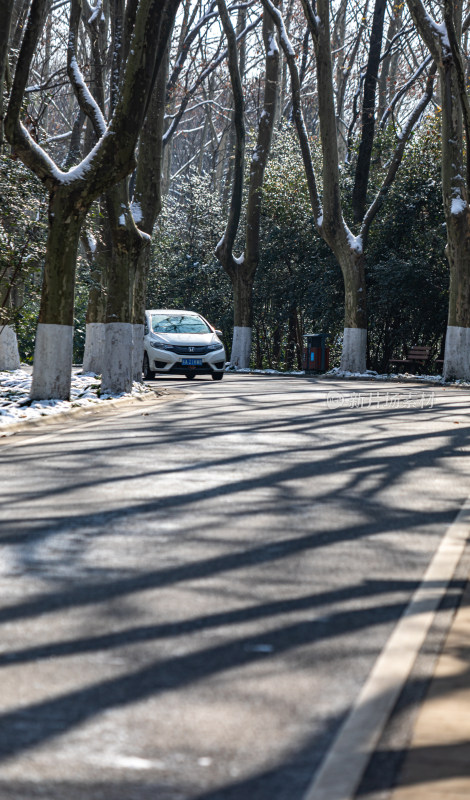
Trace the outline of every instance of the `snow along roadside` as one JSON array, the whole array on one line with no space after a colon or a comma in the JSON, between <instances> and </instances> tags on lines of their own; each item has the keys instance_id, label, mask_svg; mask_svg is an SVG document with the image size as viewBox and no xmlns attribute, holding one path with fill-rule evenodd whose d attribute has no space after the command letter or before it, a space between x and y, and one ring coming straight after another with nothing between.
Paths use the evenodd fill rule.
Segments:
<instances>
[{"instance_id":1,"label":"snow along roadside","mask_svg":"<svg viewBox=\"0 0 470 800\"><path fill-rule=\"evenodd\" d=\"M154 393L144 385L134 382L131 392L124 394L100 393L101 387L101 381L95 373L76 374L72 375L71 390L71 399L67 401L55 399L31 401L29 395L31 385L32 375L21 369L13 371L0 371L0 431L14 424L70 411L75 408L88 407L122 398L140 397Z\"/></svg>"},{"instance_id":2,"label":"snow along roadside","mask_svg":"<svg viewBox=\"0 0 470 800\"><path fill-rule=\"evenodd\" d=\"M263 375L296 376L301 376L314 377L320 379L338 378L339 379L388 381L401 382L418 382L450 386L458 386L466 388L470 388L470 381L461 380L447 381L440 375L423 375L411 373L387 373L381 374L371 370L366 370L363 372L356 372L344 371L337 367L325 373L319 373L313 374L309 372L301 371L283 371L272 369L262 369L240 368L228 365L225 372L229 373Z\"/></svg>"}]
</instances>

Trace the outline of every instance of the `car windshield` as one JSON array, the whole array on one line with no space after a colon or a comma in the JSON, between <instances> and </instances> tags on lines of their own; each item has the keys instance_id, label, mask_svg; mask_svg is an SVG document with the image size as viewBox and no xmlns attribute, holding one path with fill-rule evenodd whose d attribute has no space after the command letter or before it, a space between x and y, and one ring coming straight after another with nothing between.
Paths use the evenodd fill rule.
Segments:
<instances>
[{"instance_id":1,"label":"car windshield","mask_svg":"<svg viewBox=\"0 0 470 800\"><path fill-rule=\"evenodd\" d=\"M210 328L203 319L197 316L180 314L152 314L152 330L154 333L203 334L212 332Z\"/></svg>"}]
</instances>

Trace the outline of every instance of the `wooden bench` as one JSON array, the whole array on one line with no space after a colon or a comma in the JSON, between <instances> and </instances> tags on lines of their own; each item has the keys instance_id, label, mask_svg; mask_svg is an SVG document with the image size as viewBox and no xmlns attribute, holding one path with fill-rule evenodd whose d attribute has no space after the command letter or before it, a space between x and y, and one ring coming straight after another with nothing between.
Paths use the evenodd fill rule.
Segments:
<instances>
[{"instance_id":1,"label":"wooden bench","mask_svg":"<svg viewBox=\"0 0 470 800\"><path fill-rule=\"evenodd\" d=\"M408 350L406 358L402 359L391 359L390 363L400 365L414 367L415 370L417 366L424 366L430 359L432 346L414 345Z\"/></svg>"}]
</instances>

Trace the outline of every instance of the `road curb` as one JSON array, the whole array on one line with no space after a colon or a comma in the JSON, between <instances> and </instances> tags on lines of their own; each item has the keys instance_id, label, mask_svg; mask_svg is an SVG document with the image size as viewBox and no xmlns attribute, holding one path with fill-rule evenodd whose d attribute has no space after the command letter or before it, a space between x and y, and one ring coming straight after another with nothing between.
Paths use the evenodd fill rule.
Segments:
<instances>
[{"instance_id":1,"label":"road curb","mask_svg":"<svg viewBox=\"0 0 470 800\"><path fill-rule=\"evenodd\" d=\"M389 800L439 800L443 798L468 798L470 794L470 772L468 766L468 750L470 695L468 677L470 662L468 647L470 628L470 578L463 589L462 596L438 659L431 682L416 719L404 763L398 777L397 783L389 796Z\"/></svg>"},{"instance_id":2,"label":"road curb","mask_svg":"<svg viewBox=\"0 0 470 800\"><path fill-rule=\"evenodd\" d=\"M353 800L371 757L375 750L401 691L409 678L413 665L430 629L439 606L447 591L469 539L470 496L463 505L438 546L422 580L376 661L357 699L320 767L314 776L302 800ZM405 800L413 800L407 795Z\"/></svg>"},{"instance_id":3,"label":"road curb","mask_svg":"<svg viewBox=\"0 0 470 800\"><path fill-rule=\"evenodd\" d=\"M13 434L40 428L65 420L97 413L102 413L106 410L110 411L123 406L158 400L171 400L178 399L178 395L168 390L149 389L149 391L138 395L127 395L113 399L94 402L84 406L78 406L51 414L47 414L13 423L0 427L0 441L8 438Z\"/></svg>"}]
</instances>

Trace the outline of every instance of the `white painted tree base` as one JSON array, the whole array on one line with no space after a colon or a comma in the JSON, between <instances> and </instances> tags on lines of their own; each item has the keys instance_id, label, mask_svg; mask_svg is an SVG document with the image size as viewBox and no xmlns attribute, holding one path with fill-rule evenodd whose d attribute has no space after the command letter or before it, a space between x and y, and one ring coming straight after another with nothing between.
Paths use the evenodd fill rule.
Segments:
<instances>
[{"instance_id":1,"label":"white painted tree base","mask_svg":"<svg viewBox=\"0 0 470 800\"><path fill-rule=\"evenodd\" d=\"M40 323L37 329L35 345L33 373L30 395L31 399L61 399L68 400L70 396L71 375L73 355L73 326Z\"/></svg>"},{"instance_id":2,"label":"white painted tree base","mask_svg":"<svg viewBox=\"0 0 470 800\"><path fill-rule=\"evenodd\" d=\"M470 380L470 328L454 326L448 326L446 336L443 376L445 380L458 379Z\"/></svg>"},{"instance_id":3,"label":"white painted tree base","mask_svg":"<svg viewBox=\"0 0 470 800\"><path fill-rule=\"evenodd\" d=\"M231 358L230 362L231 366L242 368L248 368L250 365L252 337L252 328L250 327L235 326L233 332L232 348L231 353Z\"/></svg>"},{"instance_id":4,"label":"white painted tree base","mask_svg":"<svg viewBox=\"0 0 470 800\"><path fill-rule=\"evenodd\" d=\"M143 378L142 372L143 364L144 347L143 343L144 333L144 324L135 324L132 326L133 330L133 352L132 356L133 360L132 373L133 381L138 382L142 382Z\"/></svg>"},{"instance_id":5,"label":"white painted tree base","mask_svg":"<svg viewBox=\"0 0 470 800\"><path fill-rule=\"evenodd\" d=\"M363 373L366 369L367 339L367 329L351 328L344 328L344 334L340 368L343 371L356 372Z\"/></svg>"},{"instance_id":6,"label":"white painted tree base","mask_svg":"<svg viewBox=\"0 0 470 800\"><path fill-rule=\"evenodd\" d=\"M85 348L83 362L83 372L90 372L101 375L103 367L105 340L105 323L86 323L86 329Z\"/></svg>"},{"instance_id":7,"label":"white painted tree base","mask_svg":"<svg viewBox=\"0 0 470 800\"><path fill-rule=\"evenodd\" d=\"M102 373L102 392L108 392L112 394L118 394L130 392L132 385L133 326L129 323L119 323L105 323L105 338L104 357Z\"/></svg>"},{"instance_id":8,"label":"white painted tree base","mask_svg":"<svg viewBox=\"0 0 470 800\"><path fill-rule=\"evenodd\" d=\"M0 371L7 370L15 370L20 368L20 360L16 334L14 329L10 325L6 325L3 327L0 326Z\"/></svg>"}]
</instances>

